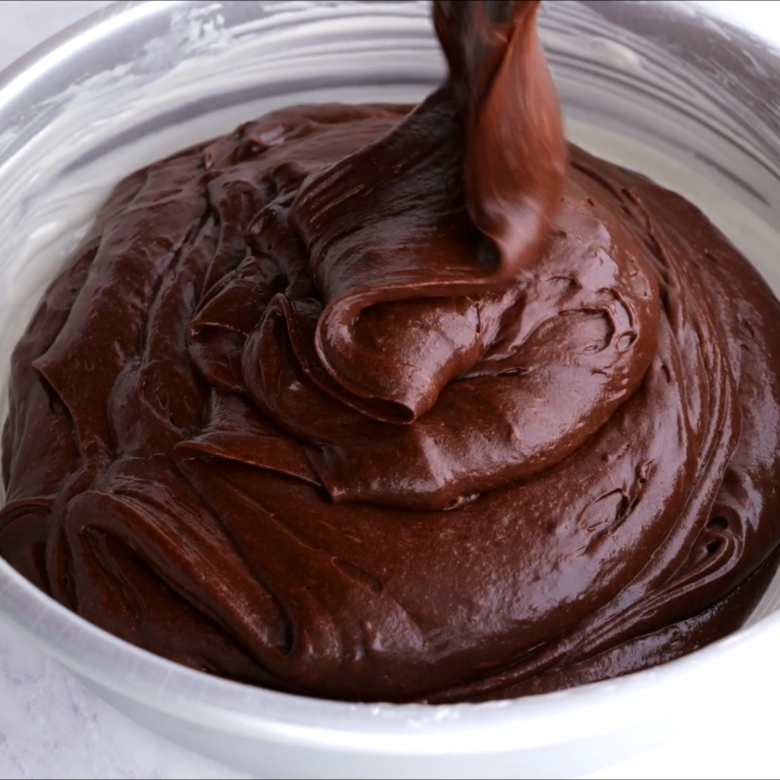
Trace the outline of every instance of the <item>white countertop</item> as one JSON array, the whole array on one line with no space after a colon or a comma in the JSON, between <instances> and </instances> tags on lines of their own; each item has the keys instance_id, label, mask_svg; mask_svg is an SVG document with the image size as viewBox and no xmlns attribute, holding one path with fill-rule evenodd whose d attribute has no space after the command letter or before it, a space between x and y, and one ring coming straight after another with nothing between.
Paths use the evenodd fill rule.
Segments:
<instances>
[{"instance_id":1,"label":"white countertop","mask_svg":"<svg viewBox=\"0 0 780 780\"><path fill-rule=\"evenodd\" d=\"M14 629L0 623L0 778L143 778L236 778L247 777L182 749L144 730L112 709ZM780 776L780 757L773 749L776 740L774 722L775 702L770 702L767 716L758 705L752 712L724 712L723 732L698 734L684 744L672 744L592 776L601 778L688 777L734 777L775 778ZM107 3L102 0L73 0L55 3L42 0L0 0L0 69L40 41L84 15ZM780 3L747 2L739 5L760 19L780 22Z\"/></svg>"}]
</instances>

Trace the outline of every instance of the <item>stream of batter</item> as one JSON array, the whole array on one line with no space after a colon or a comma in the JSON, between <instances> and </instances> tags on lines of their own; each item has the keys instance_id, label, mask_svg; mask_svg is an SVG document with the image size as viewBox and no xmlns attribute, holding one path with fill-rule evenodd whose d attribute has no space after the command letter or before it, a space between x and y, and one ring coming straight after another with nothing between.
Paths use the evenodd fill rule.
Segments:
<instances>
[{"instance_id":1,"label":"stream of batter","mask_svg":"<svg viewBox=\"0 0 780 780\"><path fill-rule=\"evenodd\" d=\"M564 141L558 101L536 33L537 1L437 1L433 9L435 27L450 68L447 81L418 107L317 105L284 109L132 175L117 187L83 243L51 285L13 356L10 411L1 448L8 503L0 512L0 554L31 581L78 614L132 643L194 668L282 691L354 701L478 701L551 691L639 670L684 655L740 627L774 574L780 531L780 306L758 274L693 204L637 175L595 158Z\"/></svg>"}]
</instances>

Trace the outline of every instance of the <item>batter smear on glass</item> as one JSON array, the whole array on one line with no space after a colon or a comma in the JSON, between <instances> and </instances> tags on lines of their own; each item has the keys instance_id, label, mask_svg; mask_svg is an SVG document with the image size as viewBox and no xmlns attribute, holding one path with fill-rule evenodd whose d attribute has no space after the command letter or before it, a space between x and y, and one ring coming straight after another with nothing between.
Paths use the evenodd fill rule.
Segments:
<instances>
[{"instance_id":1,"label":"batter smear on glass","mask_svg":"<svg viewBox=\"0 0 780 780\"><path fill-rule=\"evenodd\" d=\"M636 671L686 654L740 627L772 577L780 533L780 306L758 274L692 204L636 174L599 160L564 141L556 93L535 31L538 2L435 2L434 23L450 68L446 82L418 107L319 105L284 109L132 175L117 187L81 246L51 285L13 358L10 411L2 446L7 503L0 513L0 554L35 584L81 616L130 642L195 668L279 690L337 699L448 702L505 698L560 689Z\"/></svg>"}]
</instances>

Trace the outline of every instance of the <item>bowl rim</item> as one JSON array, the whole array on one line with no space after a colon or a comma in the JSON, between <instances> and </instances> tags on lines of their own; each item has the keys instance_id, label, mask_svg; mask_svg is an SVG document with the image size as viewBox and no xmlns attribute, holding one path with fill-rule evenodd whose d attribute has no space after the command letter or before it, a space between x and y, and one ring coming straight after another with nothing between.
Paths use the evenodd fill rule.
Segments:
<instances>
[{"instance_id":1,"label":"bowl rim","mask_svg":"<svg viewBox=\"0 0 780 780\"><path fill-rule=\"evenodd\" d=\"M498 752L560 744L587 736L621 731L633 724L703 712L713 672L720 668L749 669L760 648L771 644L774 636L780 644L780 611L767 616L758 622L685 657L619 678L554 693L476 704L433 705L423 704L352 703L282 693L217 677L185 667L123 641L72 613L25 579L0 558L0 617L10 622L77 675L143 705L208 728L284 744L328 750L344 749L364 754L429 755ZM127 21L193 4L193 0L121 0L96 11L54 35L0 71L0 108L48 75L74 50L83 48ZM669 694L675 692L675 713L669 713ZM703 13L712 13L705 3L697 3ZM736 36L746 34L729 23ZM741 677L736 673L732 684L739 686Z\"/></svg>"}]
</instances>

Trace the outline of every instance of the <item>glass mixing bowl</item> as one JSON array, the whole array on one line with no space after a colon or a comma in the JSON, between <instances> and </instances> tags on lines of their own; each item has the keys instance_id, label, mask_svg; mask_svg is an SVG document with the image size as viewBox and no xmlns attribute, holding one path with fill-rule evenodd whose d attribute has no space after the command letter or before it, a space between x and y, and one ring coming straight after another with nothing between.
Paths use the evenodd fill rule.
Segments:
<instances>
[{"instance_id":1,"label":"glass mixing bowl","mask_svg":"<svg viewBox=\"0 0 780 780\"><path fill-rule=\"evenodd\" d=\"M0 76L0 417L5 417L8 358L49 278L85 229L107 191L121 176L148 162L284 104L322 100L408 102L423 97L443 75L443 64L429 24L427 4L414 2L119 2L48 42ZM354 705L280 694L219 679L177 665L126 644L63 609L0 561L0 614L27 633L107 701L147 727L191 749L260 776L357 777L555 777L576 775L622 760L686 732L691 723L715 723L724 707L750 706L744 691L757 690L774 667L774 649L780 641L779 588L774 585L747 627L726 640L663 667L562 693L479 705L435 706ZM571 137L596 152L640 170L697 202L780 290L780 239L774 225L780 202L780 58L773 46L688 3L595 1L549 3L542 14L543 35L564 105Z\"/></svg>"}]
</instances>

